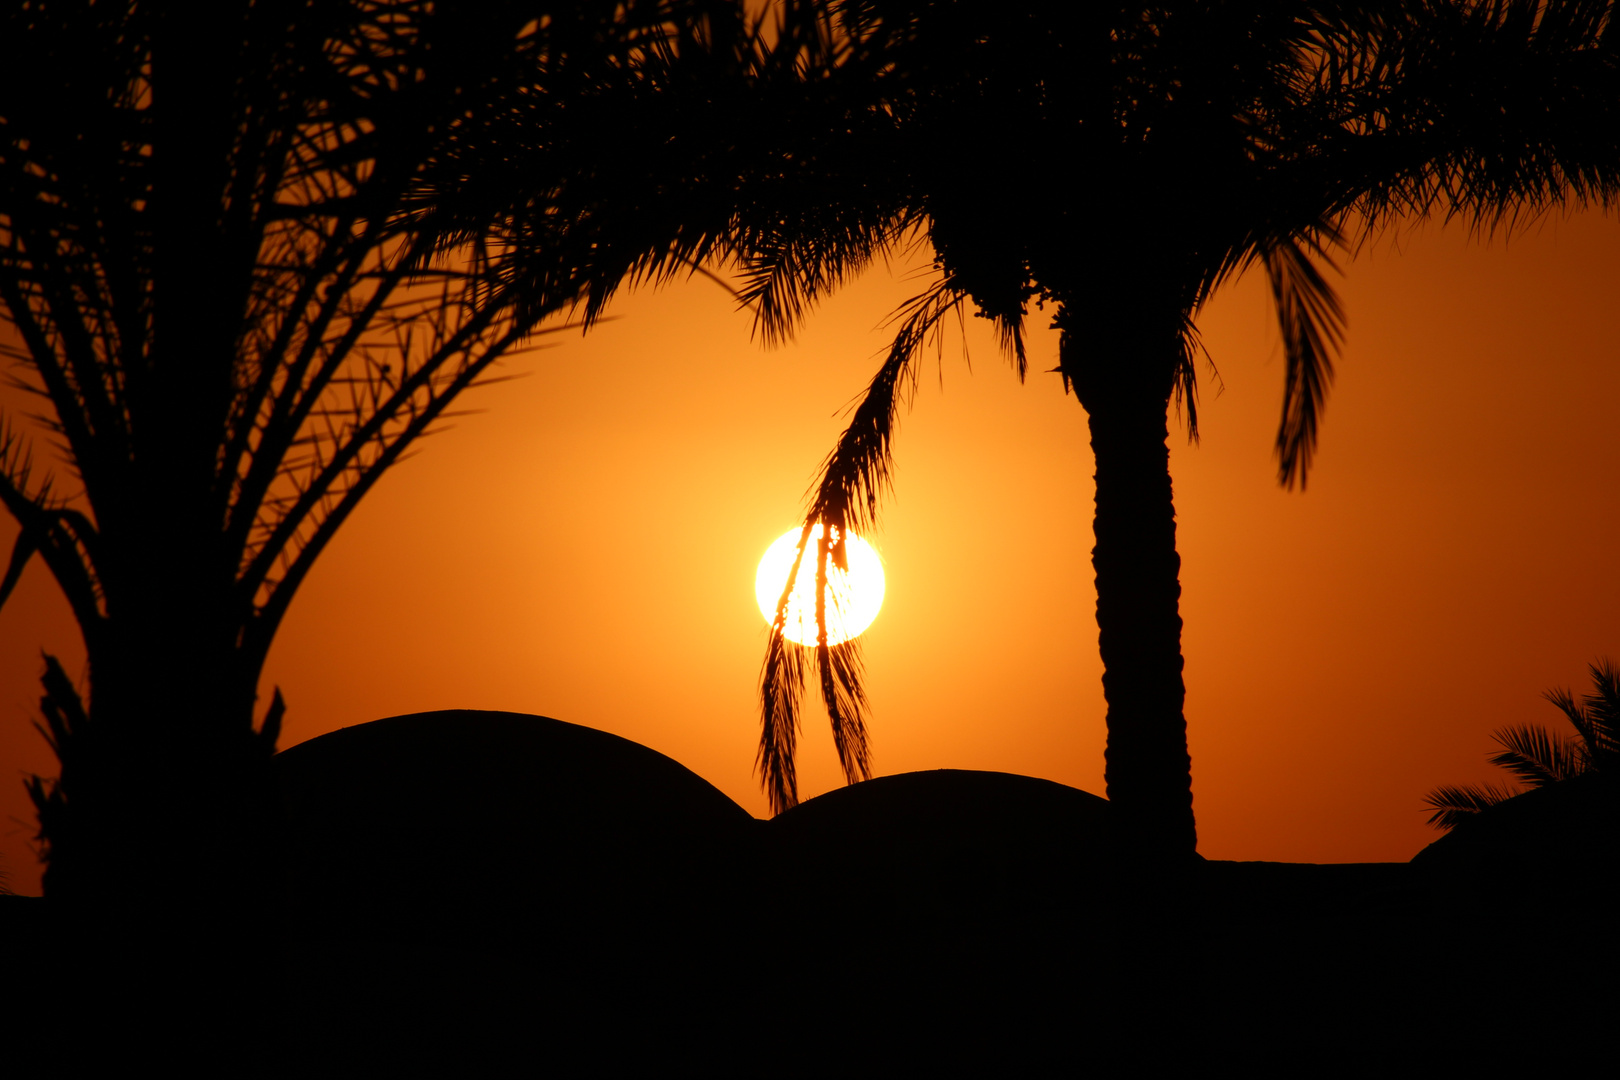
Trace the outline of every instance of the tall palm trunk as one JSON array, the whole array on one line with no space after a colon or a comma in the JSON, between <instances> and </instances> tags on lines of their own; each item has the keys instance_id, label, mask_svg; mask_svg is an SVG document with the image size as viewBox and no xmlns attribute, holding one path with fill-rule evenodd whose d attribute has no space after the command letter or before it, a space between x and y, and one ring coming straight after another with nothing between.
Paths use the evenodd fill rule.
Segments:
<instances>
[{"instance_id":1,"label":"tall palm trunk","mask_svg":"<svg viewBox=\"0 0 1620 1080\"><path fill-rule=\"evenodd\" d=\"M59 669L47 675L47 712L67 713L71 733L57 732L61 776L53 789L35 788L43 831L51 843L44 887L72 934L62 942L62 960L77 985L72 1007L114 1039L206 1061L222 1072L237 1072L245 1054L259 1054L276 988L272 959L278 940L277 796L271 771L274 742L253 731L255 669L244 663L233 632L199 618L219 592L195 571L108 597L117 614L88 636L91 699L84 708Z\"/></svg>"},{"instance_id":2,"label":"tall palm trunk","mask_svg":"<svg viewBox=\"0 0 1620 1080\"><path fill-rule=\"evenodd\" d=\"M234 568L220 550L222 529L211 517L213 500L207 482L175 483L169 460L152 451L165 468L130 462L131 488L96 506L104 547L100 571L106 614L85 626L90 694L84 703L64 680L47 681L48 703L62 719L55 734L62 771L54 791L37 790L42 830L51 847L44 882L47 896L78 906L131 911L160 886L166 909L194 909L184 919L241 918L264 899L264 855L275 802L267 787L272 740L256 736L253 726L260 663L242 647L240 613L232 611Z\"/></svg>"},{"instance_id":3,"label":"tall palm trunk","mask_svg":"<svg viewBox=\"0 0 1620 1080\"><path fill-rule=\"evenodd\" d=\"M1128 853L1150 857L1190 855L1196 848L1182 673L1179 567L1167 443L1167 410L1182 356L1181 320L1125 318L1131 307L1116 307L1104 315L1111 325L1087 322L1084 342L1077 341L1074 326L1065 326L1061 344L1061 368L1087 412L1096 466L1093 564L1097 594L1097 619L1107 713L1106 784Z\"/></svg>"},{"instance_id":4,"label":"tall palm trunk","mask_svg":"<svg viewBox=\"0 0 1620 1080\"><path fill-rule=\"evenodd\" d=\"M179 903L193 897L203 907L228 895L236 906L259 891L242 879L262 857L270 806L265 774L274 745L253 732L253 674L245 671L227 633L210 634L187 619L187 604L179 612L133 612L89 651L92 698L62 746L61 798L44 824L52 849L44 881L48 896L76 903L127 905L129 896L158 884Z\"/></svg>"}]
</instances>

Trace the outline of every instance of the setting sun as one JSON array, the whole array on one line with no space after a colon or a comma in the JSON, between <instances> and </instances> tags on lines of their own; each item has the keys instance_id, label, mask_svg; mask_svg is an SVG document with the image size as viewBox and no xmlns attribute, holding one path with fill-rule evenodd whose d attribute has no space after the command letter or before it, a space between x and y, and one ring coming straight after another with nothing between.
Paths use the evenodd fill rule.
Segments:
<instances>
[{"instance_id":1,"label":"setting sun","mask_svg":"<svg viewBox=\"0 0 1620 1080\"><path fill-rule=\"evenodd\" d=\"M852 532L847 539L848 572L829 564L827 616L829 645L836 645L859 635L871 625L881 607L886 586L881 561L870 545ZM772 620L795 559L802 528L797 526L776 540L761 559L756 576L756 597L760 611L768 623ZM800 644L815 644L815 547L806 552L788 609L784 634L790 640ZM811 531L811 541L819 540L824 526L816 524Z\"/></svg>"}]
</instances>

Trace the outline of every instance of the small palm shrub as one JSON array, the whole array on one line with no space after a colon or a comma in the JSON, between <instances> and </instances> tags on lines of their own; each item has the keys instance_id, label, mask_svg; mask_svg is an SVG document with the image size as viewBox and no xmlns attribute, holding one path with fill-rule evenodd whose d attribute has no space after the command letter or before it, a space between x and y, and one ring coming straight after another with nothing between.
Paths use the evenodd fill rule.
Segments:
<instances>
[{"instance_id":1,"label":"small palm shrub","mask_svg":"<svg viewBox=\"0 0 1620 1080\"><path fill-rule=\"evenodd\" d=\"M1491 763L1507 770L1521 786L1491 784L1438 787L1424 798L1434 811L1428 823L1447 831L1478 813L1525 791L1593 772L1620 771L1620 671L1612 660L1600 660L1589 665L1594 690L1577 702L1570 690L1554 688L1543 695L1564 713L1577 734L1567 737L1533 725L1510 726L1494 733L1493 737L1504 749L1490 759Z\"/></svg>"}]
</instances>

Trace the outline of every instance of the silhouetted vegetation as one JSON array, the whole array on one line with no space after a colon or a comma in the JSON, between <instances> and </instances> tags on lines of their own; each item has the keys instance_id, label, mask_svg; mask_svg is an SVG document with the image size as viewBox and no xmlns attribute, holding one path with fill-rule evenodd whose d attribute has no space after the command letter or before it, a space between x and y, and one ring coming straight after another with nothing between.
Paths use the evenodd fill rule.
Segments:
<instances>
[{"instance_id":1,"label":"silhouetted vegetation","mask_svg":"<svg viewBox=\"0 0 1620 1080\"><path fill-rule=\"evenodd\" d=\"M256 686L274 634L310 568L364 495L499 359L533 343L544 319L576 310L587 325L626 276L665 274L701 263L735 203L734 125L714 109L768 108L768 98L738 88L763 82L770 57L738 5L690 0L582 3L273 0L209 4L205 13L167 4L12 5L0 21L0 85L6 140L0 163L0 286L26 387L40 397L71 482L38 467L25 435L9 421L0 440L0 500L21 525L0 600L37 553L63 588L88 651L88 702L52 662L44 706L61 776L33 783L53 895L118 896L132 861L177 886L246 874L263 812L258 775L276 742L280 697L254 726ZM189 834L160 871L147 839L162 821ZM781 79L799 85L787 31Z\"/></svg>"},{"instance_id":2,"label":"silhouetted vegetation","mask_svg":"<svg viewBox=\"0 0 1620 1080\"><path fill-rule=\"evenodd\" d=\"M915 387L920 353L948 317L969 309L993 322L1018 378L1027 372L1022 328L1032 306L1051 309L1061 335L1058 372L1088 412L1097 472L1094 562L1108 720L1107 790L1136 849L1190 854L1195 844L1183 703L1179 571L1166 441L1168 409L1184 410L1189 438L1197 440L1198 313L1217 287L1251 266L1270 278L1287 363L1276 447L1282 484L1306 484L1344 317L1324 270L1331 254L1385 224L1437 214L1488 227L1510 225L1554 206L1611 199L1617 184L1617 72L1607 4L1552 2L1332 4L1256 2L1113 7L876 1L835 7L844 46L882 76L855 109L860 156L832 147L814 198L762 249L747 296L765 311L766 330L783 334L816 298L910 237L925 235L936 253L934 281L899 312L893 346L824 467L805 521L869 530L889 479L897 408ZM764 664L760 761L777 810L796 800L792 757L803 686L815 668L847 775L863 775L867 758L858 642L803 650L786 640L778 617ZM824 542L812 557L818 581L843 553Z\"/></svg>"},{"instance_id":3,"label":"silhouetted vegetation","mask_svg":"<svg viewBox=\"0 0 1620 1080\"><path fill-rule=\"evenodd\" d=\"M1608 2L1409 0L1353 5L1245 0L1146 7L797 0L763 21L728 0L250 0L188 5L125 2L10 5L0 18L0 289L24 385L37 396L69 480L43 473L19 428L0 434L0 499L22 527L0 586L0 604L37 554L66 594L88 647L87 701L57 661L46 660L42 713L62 774L33 782L51 894L22 953L52 981L35 995L67 1027L105 1020L104 1046L259 1044L287 1009L267 955L284 945L283 971L339 972L318 1008L361 1071L381 1031L405 1069L422 986L459 998L456 1024L496 1004L513 1040L523 1001L590 1064L668 1062L667 1046L749 1033L738 1060L780 1062L791 1016L872 1014L901 997L948 1066L951 1038L1001 1009L980 1050L1022 1023L1056 1053L1076 1016L1135 1066L1140 1044L1112 1028L1148 1000L1161 1030L1189 1013L1192 916L1228 905L1243 933L1269 933L1276 920L1252 899L1312 895L1353 911L1394 875L1362 870L1270 892L1185 875L1161 895L1099 865L1123 849L1196 865L1181 673L1178 560L1166 441L1172 406L1197 434L1197 314L1218 285L1250 266L1268 273L1288 361L1277 449L1281 482L1305 484L1344 318L1325 271L1365 230L1434 213L1492 227L1562 204L1609 200L1620 175L1619 97ZM394 720L273 758L285 706L255 701L269 644L310 568L366 493L498 363L552 328L589 326L623 282L731 267L765 337L786 336L820 296L902 243L932 243L936 278L898 314L894 342L813 492L806 523L870 528L891 473L895 418L944 319L971 309L992 321L1020 379L1029 306L1050 305L1061 336L1058 372L1087 411L1097 463L1095 572L1109 724L1108 801L1026 779L959 773L881 782L764 825L659 754L550 721L456 714ZM832 646L791 647L777 618L763 673L760 770L776 810L798 801L793 763L804 685L817 679L847 777L870 772L858 646ZM1586 742L1505 742L1521 779L1613 753L1614 671L1603 699L1564 709ZM427 837L479 860L466 888L416 889L413 845ZM1221 971L1269 954L1250 981L1294 990L1292 953L1236 940ZM1375 980L1339 958L1346 1033ZM828 1060L886 1040L835 1015ZM1083 993L1047 989L1088 961L1111 975ZM444 815L420 800L445 768L458 780ZM644 1046L607 1027L664 1018ZM799 876L818 860L852 875L834 883ZM376 1031L354 1024L349 990L371 1006ZM825 543L812 556L818 580L843 552ZM1344 940L1387 946L1379 921ZM771 993L755 993L760 959L773 965ZM808 955L809 980L778 977Z\"/></svg>"},{"instance_id":4,"label":"silhouetted vegetation","mask_svg":"<svg viewBox=\"0 0 1620 1080\"><path fill-rule=\"evenodd\" d=\"M1578 702L1568 688L1552 688L1543 696L1563 713L1576 733L1574 737L1563 736L1537 725L1510 725L1492 734L1503 750L1489 759L1491 764L1507 770L1522 787L1482 784L1438 787L1424 799L1435 810L1428 823L1446 831L1523 792L1594 773L1620 771L1620 672L1611 660L1603 659L1588 666L1594 689Z\"/></svg>"}]
</instances>

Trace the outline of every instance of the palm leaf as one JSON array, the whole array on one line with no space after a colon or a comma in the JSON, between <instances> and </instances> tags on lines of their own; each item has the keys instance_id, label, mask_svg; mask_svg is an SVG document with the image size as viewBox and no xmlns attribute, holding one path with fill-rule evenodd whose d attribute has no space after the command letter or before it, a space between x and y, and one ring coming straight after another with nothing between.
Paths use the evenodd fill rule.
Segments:
<instances>
[{"instance_id":1,"label":"palm leaf","mask_svg":"<svg viewBox=\"0 0 1620 1080\"><path fill-rule=\"evenodd\" d=\"M802 529L795 559L774 614L761 682L762 734L755 761L774 813L780 813L798 804L795 755L804 688L813 658L824 703L828 711L836 751L848 783L870 778L870 751L865 718L868 703L861 682L863 672L858 639L828 644L826 601L838 602L826 585L830 564L848 569L842 532L829 544L826 528L815 543L817 644L808 647L792 641L784 634L789 606L815 524L807 523Z\"/></svg>"},{"instance_id":2,"label":"palm leaf","mask_svg":"<svg viewBox=\"0 0 1620 1080\"><path fill-rule=\"evenodd\" d=\"M1572 778L1588 770L1588 758L1584 744L1576 740L1559 737L1538 726L1524 725L1500 729L1492 737L1506 749L1490 759L1492 764L1506 769L1522 782L1532 787L1540 787Z\"/></svg>"},{"instance_id":3,"label":"palm leaf","mask_svg":"<svg viewBox=\"0 0 1620 1080\"><path fill-rule=\"evenodd\" d=\"M755 766L765 788L773 813L782 813L798 802L795 757L808 661L807 649L785 637L785 630L788 607L811 527L807 524L801 534L798 553L777 606L770 630L761 679L762 728Z\"/></svg>"},{"instance_id":4,"label":"palm leaf","mask_svg":"<svg viewBox=\"0 0 1620 1080\"><path fill-rule=\"evenodd\" d=\"M754 311L756 330L766 344L782 344L791 338L794 329L822 297L863 271L888 252L905 226L884 214L849 213L827 208L808 212L791 224L775 222L770 230L739 229L729 242L747 253L740 261L741 289L737 290L739 304Z\"/></svg>"},{"instance_id":5,"label":"palm leaf","mask_svg":"<svg viewBox=\"0 0 1620 1080\"><path fill-rule=\"evenodd\" d=\"M23 528L20 532L14 545L6 572L0 583L0 609L2 609L20 579L27 564L39 546L34 533L31 529Z\"/></svg>"},{"instance_id":6,"label":"palm leaf","mask_svg":"<svg viewBox=\"0 0 1620 1080\"><path fill-rule=\"evenodd\" d=\"M1562 711L1575 729L1589 751L1594 745L1596 735L1591 718L1583 704L1577 702L1570 690L1563 688L1554 688L1544 692L1543 697Z\"/></svg>"},{"instance_id":7,"label":"palm leaf","mask_svg":"<svg viewBox=\"0 0 1620 1080\"><path fill-rule=\"evenodd\" d=\"M83 702L72 682L54 656L45 655L46 670L41 680L45 691L40 703L44 724L34 723L61 763L61 774L56 780L31 774L25 781L25 786L35 807L40 827L36 838L42 843L48 861L53 837L58 837L67 813L67 792L64 785L69 782L70 773L76 769L94 730Z\"/></svg>"},{"instance_id":8,"label":"palm leaf","mask_svg":"<svg viewBox=\"0 0 1620 1080\"><path fill-rule=\"evenodd\" d=\"M942 319L960 308L966 297L943 279L907 302L896 316L900 324L883 363L853 411L851 421L821 468L821 477L812 492L796 555L773 616L760 683L762 730L755 764L775 813L798 804L794 758L806 679L813 659L841 765L849 783L869 777L871 757L866 720L869 705L862 684L862 668L858 638L832 645L827 642L826 586L829 564L848 569L843 536L876 528L879 496L891 485L892 443L900 405L916 387L916 355L933 338ZM788 605L800 574L815 525L825 526L815 550L817 644L813 647L798 645L785 636Z\"/></svg>"},{"instance_id":9,"label":"palm leaf","mask_svg":"<svg viewBox=\"0 0 1620 1080\"><path fill-rule=\"evenodd\" d=\"M889 486L892 474L892 441L902 400L909 400L916 387L915 359L923 347L934 339L942 319L961 310L966 297L943 278L902 306L896 317L900 324L883 364L852 412L852 420L823 464L806 520L827 522L842 530L866 531L876 528L878 499Z\"/></svg>"},{"instance_id":10,"label":"palm leaf","mask_svg":"<svg viewBox=\"0 0 1620 1080\"><path fill-rule=\"evenodd\" d=\"M1219 375L1195 325L1191 312L1183 315L1183 323L1173 382L1172 400L1179 416L1184 414L1189 443L1196 445L1199 441L1197 358L1201 355L1219 384Z\"/></svg>"},{"instance_id":11,"label":"palm leaf","mask_svg":"<svg viewBox=\"0 0 1620 1080\"><path fill-rule=\"evenodd\" d=\"M834 645L829 642L827 601L838 602L829 589L829 562L847 571L847 532L824 528L817 542L816 605L817 642L815 651L823 701L828 713L838 757L847 782L870 778L870 750L865 721L867 701L861 679L863 673L858 638L853 638Z\"/></svg>"},{"instance_id":12,"label":"palm leaf","mask_svg":"<svg viewBox=\"0 0 1620 1080\"><path fill-rule=\"evenodd\" d=\"M1424 802L1435 810L1428 820L1429 824L1448 831L1490 807L1500 804L1520 793L1512 789L1487 785L1441 786L1425 796Z\"/></svg>"},{"instance_id":13,"label":"palm leaf","mask_svg":"<svg viewBox=\"0 0 1620 1080\"><path fill-rule=\"evenodd\" d=\"M1590 732L1586 736L1594 767L1607 767L1613 765L1620 756L1620 671L1612 660L1604 659L1589 664L1594 690L1585 697L1585 714L1589 722Z\"/></svg>"},{"instance_id":14,"label":"palm leaf","mask_svg":"<svg viewBox=\"0 0 1620 1080\"><path fill-rule=\"evenodd\" d=\"M1319 240L1308 233L1276 241L1263 248L1261 255L1270 282L1286 358L1286 370L1282 413L1275 445L1281 483L1291 489L1296 482L1304 490L1317 443L1321 417L1334 377L1333 358L1342 342L1346 315L1336 292L1322 274L1312 257L1327 259ZM1336 243L1342 242L1335 230L1327 238Z\"/></svg>"}]
</instances>

